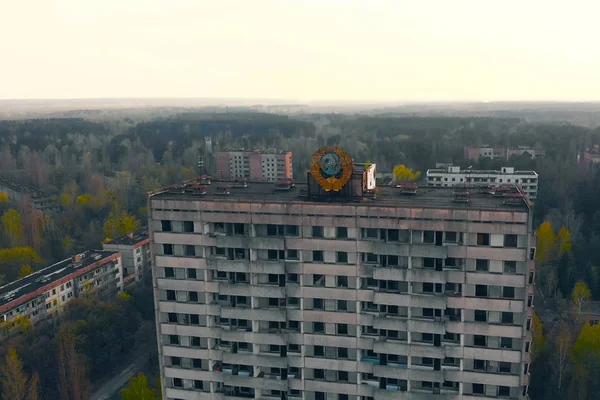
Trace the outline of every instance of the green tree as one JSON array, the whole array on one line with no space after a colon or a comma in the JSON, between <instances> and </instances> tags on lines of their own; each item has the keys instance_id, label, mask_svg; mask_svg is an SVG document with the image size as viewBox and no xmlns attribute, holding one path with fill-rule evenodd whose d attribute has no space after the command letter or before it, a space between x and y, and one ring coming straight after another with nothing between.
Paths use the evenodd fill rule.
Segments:
<instances>
[{"instance_id":1,"label":"green tree","mask_svg":"<svg viewBox=\"0 0 600 400\"><path fill-rule=\"evenodd\" d=\"M537 239L536 261L542 263L546 263L551 260L555 242L556 238L550 222L544 221L538 228L536 232Z\"/></svg>"},{"instance_id":2,"label":"green tree","mask_svg":"<svg viewBox=\"0 0 600 400\"><path fill-rule=\"evenodd\" d=\"M141 225L139 220L132 215L117 207L114 207L105 221L104 226L104 232L106 237L112 239L123 236L140 228Z\"/></svg>"},{"instance_id":3,"label":"green tree","mask_svg":"<svg viewBox=\"0 0 600 400\"><path fill-rule=\"evenodd\" d=\"M33 273L33 270L31 266L29 265L24 265L20 268L19 273L19 278L23 278Z\"/></svg>"},{"instance_id":4,"label":"green tree","mask_svg":"<svg viewBox=\"0 0 600 400\"><path fill-rule=\"evenodd\" d=\"M4 276L4 280L11 281L17 278L20 270L24 265L34 266L44 262L38 255L32 247L12 247L14 248L0 249L0 271Z\"/></svg>"},{"instance_id":5,"label":"green tree","mask_svg":"<svg viewBox=\"0 0 600 400\"><path fill-rule=\"evenodd\" d=\"M532 348L533 358L538 357L545 347L547 340L544 335L543 328L542 324L538 316L534 313L532 325L532 333L533 339Z\"/></svg>"},{"instance_id":6,"label":"green tree","mask_svg":"<svg viewBox=\"0 0 600 400\"><path fill-rule=\"evenodd\" d=\"M23 233L22 228L22 222L20 213L14 209L9 209L2 217L2 222L3 230L5 234L8 238L12 246L18 246L22 241L22 237Z\"/></svg>"},{"instance_id":7,"label":"green tree","mask_svg":"<svg viewBox=\"0 0 600 400\"><path fill-rule=\"evenodd\" d=\"M582 281L578 281L575 285L573 289L572 298L574 309L578 317L580 315L584 305L591 297L591 292L587 284Z\"/></svg>"},{"instance_id":8,"label":"green tree","mask_svg":"<svg viewBox=\"0 0 600 400\"><path fill-rule=\"evenodd\" d=\"M565 254L570 253L572 248L571 239L571 235L565 226L560 228L556 239L557 243L557 248L558 256L561 257Z\"/></svg>"},{"instance_id":9,"label":"green tree","mask_svg":"<svg viewBox=\"0 0 600 400\"><path fill-rule=\"evenodd\" d=\"M401 165L396 165L393 169L393 173L396 181L404 182L409 181L414 181L418 179L421 175L420 171L413 172L413 169L407 167L403 164L399 164Z\"/></svg>"},{"instance_id":10,"label":"green tree","mask_svg":"<svg viewBox=\"0 0 600 400\"><path fill-rule=\"evenodd\" d=\"M159 400L160 396L155 389L150 388L148 384L148 380L146 375L140 373L129 381L128 387L121 390L122 400Z\"/></svg>"},{"instance_id":11,"label":"green tree","mask_svg":"<svg viewBox=\"0 0 600 400\"><path fill-rule=\"evenodd\" d=\"M0 369L2 389L2 400L39 400L38 392L39 388L39 378L37 374L34 374L30 377L23 369L23 365L17 353L16 349L10 348L6 357L6 363Z\"/></svg>"},{"instance_id":12,"label":"green tree","mask_svg":"<svg viewBox=\"0 0 600 400\"><path fill-rule=\"evenodd\" d=\"M8 203L9 199L7 194L3 192L0 192L0 204L4 204Z\"/></svg>"}]
</instances>

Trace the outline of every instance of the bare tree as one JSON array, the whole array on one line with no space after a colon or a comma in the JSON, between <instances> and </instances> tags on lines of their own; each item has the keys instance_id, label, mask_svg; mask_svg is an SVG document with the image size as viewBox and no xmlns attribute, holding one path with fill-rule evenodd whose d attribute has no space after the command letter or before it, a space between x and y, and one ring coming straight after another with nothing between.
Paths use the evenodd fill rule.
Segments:
<instances>
[{"instance_id":1,"label":"bare tree","mask_svg":"<svg viewBox=\"0 0 600 400\"><path fill-rule=\"evenodd\" d=\"M39 400L38 392L39 388L39 377L36 373L30 377L23 370L22 363L15 349L10 348L6 357L6 364L0 368L2 388L2 400Z\"/></svg>"},{"instance_id":2,"label":"bare tree","mask_svg":"<svg viewBox=\"0 0 600 400\"><path fill-rule=\"evenodd\" d=\"M87 375L85 363L82 356L78 353L76 348L78 339L73 325L68 325L61 327L58 337L58 351L60 392L61 400L88 400L91 396L91 386Z\"/></svg>"},{"instance_id":3,"label":"bare tree","mask_svg":"<svg viewBox=\"0 0 600 400\"><path fill-rule=\"evenodd\" d=\"M571 334L566 321L562 321L558 327L555 335L554 350L550 362L551 367L554 373L554 377L556 381L558 391L560 395L564 388L564 381L570 366L570 362Z\"/></svg>"}]
</instances>

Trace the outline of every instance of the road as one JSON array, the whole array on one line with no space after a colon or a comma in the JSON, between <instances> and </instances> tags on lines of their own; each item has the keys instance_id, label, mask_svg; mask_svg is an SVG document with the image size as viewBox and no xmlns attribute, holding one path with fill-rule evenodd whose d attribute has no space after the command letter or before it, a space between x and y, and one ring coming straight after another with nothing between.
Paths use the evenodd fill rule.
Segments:
<instances>
[{"instance_id":1,"label":"road","mask_svg":"<svg viewBox=\"0 0 600 400\"><path fill-rule=\"evenodd\" d=\"M110 400L122 387L126 385L129 380L139 372L140 372L144 363L147 359L147 357L139 357L135 363L131 364L124 369L117 375L112 378L95 391L92 396L92 400Z\"/></svg>"}]
</instances>

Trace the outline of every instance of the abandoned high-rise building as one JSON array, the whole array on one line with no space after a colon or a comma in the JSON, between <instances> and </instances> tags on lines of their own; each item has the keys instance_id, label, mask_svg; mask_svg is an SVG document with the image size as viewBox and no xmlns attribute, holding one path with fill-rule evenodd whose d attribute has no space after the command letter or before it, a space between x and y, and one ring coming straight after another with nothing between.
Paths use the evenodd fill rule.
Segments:
<instances>
[{"instance_id":1,"label":"abandoned high-rise building","mask_svg":"<svg viewBox=\"0 0 600 400\"><path fill-rule=\"evenodd\" d=\"M501 195L464 188L422 187L410 183L387 188L375 188L375 165L356 164L339 148L326 148L315 153L304 185L285 180L274 183L252 183L235 186L214 181L209 185L191 182L152 193L149 200L151 238L160 364L164 399L224 399L229 398L335 400L401 399L420 400L431 399L474 400L489 398L526 399L529 379L535 247L529 200L518 187Z\"/></svg>"}]
</instances>

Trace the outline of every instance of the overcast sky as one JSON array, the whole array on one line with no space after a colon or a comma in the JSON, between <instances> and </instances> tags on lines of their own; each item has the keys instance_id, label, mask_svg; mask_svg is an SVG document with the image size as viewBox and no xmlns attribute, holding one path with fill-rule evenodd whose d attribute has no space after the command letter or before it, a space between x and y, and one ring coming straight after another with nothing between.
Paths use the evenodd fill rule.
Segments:
<instances>
[{"instance_id":1,"label":"overcast sky","mask_svg":"<svg viewBox=\"0 0 600 400\"><path fill-rule=\"evenodd\" d=\"M600 100L600 1L508 0L439 0L363 0L28 0L0 0L0 98L192 97L279 98L306 100L394 100L398 101L463 100Z\"/></svg>"}]
</instances>

